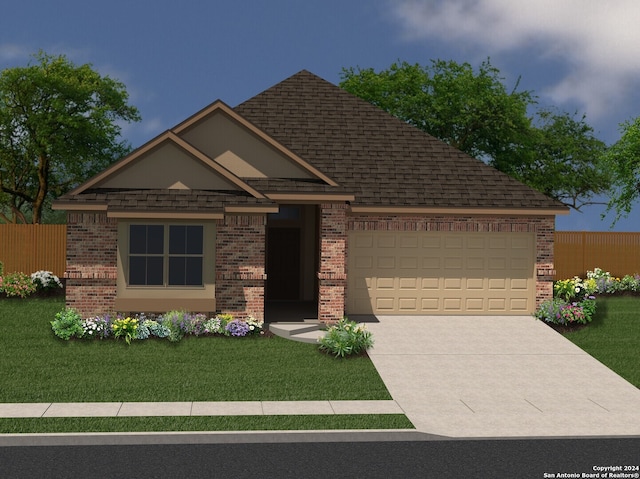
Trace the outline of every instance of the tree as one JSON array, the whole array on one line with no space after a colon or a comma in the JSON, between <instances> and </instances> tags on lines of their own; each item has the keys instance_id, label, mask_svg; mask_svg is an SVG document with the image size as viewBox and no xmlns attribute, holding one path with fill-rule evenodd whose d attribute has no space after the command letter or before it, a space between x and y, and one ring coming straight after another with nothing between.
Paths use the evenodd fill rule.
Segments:
<instances>
[{"instance_id":1,"label":"tree","mask_svg":"<svg viewBox=\"0 0 640 479\"><path fill-rule=\"evenodd\" d=\"M388 70L342 68L340 86L405 121L535 188L575 209L591 203L594 196L608 189L608 177L600 159L604 144L597 139L584 117L578 120L569 114L541 111L536 115L529 115L537 100L532 91L518 91L519 81L509 90L499 72L487 58L475 72L469 63L458 64L454 61L433 60L429 66L413 65L406 62L392 64Z\"/></svg>"},{"instance_id":2,"label":"tree","mask_svg":"<svg viewBox=\"0 0 640 479\"><path fill-rule=\"evenodd\" d=\"M585 115L577 119L575 115L542 110L537 113L532 129L530 145L529 144L530 159L520 171L509 170L508 165L503 171L549 196L555 198L578 211L585 205L598 203L596 197L607 193L611 186L612 176L602 157L606 149L605 143L597 138L592 127L586 123Z\"/></svg>"},{"instance_id":3,"label":"tree","mask_svg":"<svg viewBox=\"0 0 640 479\"><path fill-rule=\"evenodd\" d=\"M25 66L7 69L0 73L0 209L0 218L10 222L27 222L26 212L30 212L33 224L41 222L43 210L51 200L107 166L130 150L130 145L118 140L121 130L119 122L140 121L138 109L128 104L128 96L124 84L105 76L100 76L88 63L77 67L64 56L51 56L41 51L33 57L36 61Z\"/></svg>"},{"instance_id":4,"label":"tree","mask_svg":"<svg viewBox=\"0 0 640 479\"><path fill-rule=\"evenodd\" d=\"M614 210L616 215L613 222L614 225L620 218L629 214L635 201L640 197L640 116L634 120L625 122L620 125L621 135L620 139L608 149L605 155L605 161L613 176L613 185L611 197L607 208L607 212Z\"/></svg>"}]
</instances>

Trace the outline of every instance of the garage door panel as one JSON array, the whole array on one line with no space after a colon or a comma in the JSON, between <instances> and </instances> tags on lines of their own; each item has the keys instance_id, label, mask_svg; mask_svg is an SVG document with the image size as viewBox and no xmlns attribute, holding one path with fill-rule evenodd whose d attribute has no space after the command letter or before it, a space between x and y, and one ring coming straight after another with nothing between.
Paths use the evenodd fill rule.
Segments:
<instances>
[{"instance_id":1,"label":"garage door panel","mask_svg":"<svg viewBox=\"0 0 640 479\"><path fill-rule=\"evenodd\" d=\"M444 281L444 289L447 290L458 290L462 289L462 278L445 278Z\"/></svg>"},{"instance_id":2,"label":"garage door panel","mask_svg":"<svg viewBox=\"0 0 640 479\"><path fill-rule=\"evenodd\" d=\"M412 256L414 257L400 257L399 265L400 269L408 269L413 270L418 269L420 262L418 257Z\"/></svg>"},{"instance_id":3,"label":"garage door panel","mask_svg":"<svg viewBox=\"0 0 640 479\"><path fill-rule=\"evenodd\" d=\"M396 308L395 307L395 302L393 297L380 297L376 299L376 310L382 312L394 312Z\"/></svg>"},{"instance_id":4,"label":"garage door panel","mask_svg":"<svg viewBox=\"0 0 640 479\"><path fill-rule=\"evenodd\" d=\"M376 236L377 240L377 246L380 248L394 248L396 244L396 237L391 235L379 236L380 235Z\"/></svg>"},{"instance_id":5,"label":"garage door panel","mask_svg":"<svg viewBox=\"0 0 640 479\"><path fill-rule=\"evenodd\" d=\"M365 233L349 232L347 314L491 314L530 313L535 303L535 235L527 233L425 232L374 231Z\"/></svg>"},{"instance_id":6,"label":"garage door panel","mask_svg":"<svg viewBox=\"0 0 640 479\"><path fill-rule=\"evenodd\" d=\"M475 290L480 290L485 289L485 282L484 278L466 278L466 289Z\"/></svg>"},{"instance_id":7,"label":"garage door panel","mask_svg":"<svg viewBox=\"0 0 640 479\"><path fill-rule=\"evenodd\" d=\"M377 259L377 267L380 269L394 269L396 265L396 258L392 256L379 256Z\"/></svg>"},{"instance_id":8,"label":"garage door panel","mask_svg":"<svg viewBox=\"0 0 640 479\"><path fill-rule=\"evenodd\" d=\"M510 299L509 308L510 310L516 312L520 312L527 313L529 310L530 305L528 300L521 298Z\"/></svg>"},{"instance_id":9,"label":"garage door panel","mask_svg":"<svg viewBox=\"0 0 640 479\"><path fill-rule=\"evenodd\" d=\"M399 278L399 288L402 290L410 290L417 291L419 278L413 277L409 278L403 277L404 278Z\"/></svg>"},{"instance_id":10,"label":"garage door panel","mask_svg":"<svg viewBox=\"0 0 640 479\"><path fill-rule=\"evenodd\" d=\"M436 290L440 288L440 278L421 278L421 289L424 290Z\"/></svg>"},{"instance_id":11,"label":"garage door panel","mask_svg":"<svg viewBox=\"0 0 640 479\"><path fill-rule=\"evenodd\" d=\"M397 287L396 282L396 278L390 277L388 278L377 278L376 281L376 285L377 289L382 290L393 290Z\"/></svg>"}]
</instances>

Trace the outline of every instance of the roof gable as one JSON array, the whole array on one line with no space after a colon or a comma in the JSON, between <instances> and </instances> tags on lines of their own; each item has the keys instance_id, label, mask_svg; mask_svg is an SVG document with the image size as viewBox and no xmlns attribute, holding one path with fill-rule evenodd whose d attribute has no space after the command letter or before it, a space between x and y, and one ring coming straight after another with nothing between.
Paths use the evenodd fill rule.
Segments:
<instances>
[{"instance_id":1,"label":"roof gable","mask_svg":"<svg viewBox=\"0 0 640 479\"><path fill-rule=\"evenodd\" d=\"M217 101L175 127L172 131L177 135L238 176L244 178L269 178L314 179L323 181L331 185L335 185L334 181L246 120L221 101Z\"/></svg>"}]
</instances>

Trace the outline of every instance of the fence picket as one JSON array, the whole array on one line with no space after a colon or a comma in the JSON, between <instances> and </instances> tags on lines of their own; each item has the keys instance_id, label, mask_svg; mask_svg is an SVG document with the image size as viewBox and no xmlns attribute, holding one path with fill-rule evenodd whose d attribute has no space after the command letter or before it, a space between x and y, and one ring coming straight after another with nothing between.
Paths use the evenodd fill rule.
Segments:
<instances>
[{"instance_id":1,"label":"fence picket","mask_svg":"<svg viewBox=\"0 0 640 479\"><path fill-rule=\"evenodd\" d=\"M66 263L66 225L36 224L0 224L0 259L4 264L4 273L17 272L32 273L38 270L49 270L61 278L64 274Z\"/></svg>"}]
</instances>

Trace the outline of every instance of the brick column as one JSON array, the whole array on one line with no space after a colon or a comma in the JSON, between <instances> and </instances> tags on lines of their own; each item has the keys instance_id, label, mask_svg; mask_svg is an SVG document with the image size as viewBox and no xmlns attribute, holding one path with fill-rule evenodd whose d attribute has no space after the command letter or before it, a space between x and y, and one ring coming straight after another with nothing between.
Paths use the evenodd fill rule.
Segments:
<instances>
[{"instance_id":1,"label":"brick column","mask_svg":"<svg viewBox=\"0 0 640 479\"><path fill-rule=\"evenodd\" d=\"M216 243L216 307L219 312L232 314L234 317L243 318L250 315L257 319L264 319L265 261L265 240L266 216L228 216L217 222Z\"/></svg>"},{"instance_id":2,"label":"brick column","mask_svg":"<svg viewBox=\"0 0 640 479\"><path fill-rule=\"evenodd\" d=\"M553 299L553 282L555 277L554 256L554 247L555 217L542 217L537 225L536 234L536 248L537 252L536 263L536 306L539 306L543 301Z\"/></svg>"},{"instance_id":3,"label":"brick column","mask_svg":"<svg viewBox=\"0 0 640 479\"><path fill-rule=\"evenodd\" d=\"M65 278L66 278L66 305L78 310L83 317L87 317L113 311L116 294L117 270L117 219L107 217L105 213L78 213L70 212L67 216L67 254Z\"/></svg>"},{"instance_id":4,"label":"brick column","mask_svg":"<svg viewBox=\"0 0 640 479\"><path fill-rule=\"evenodd\" d=\"M319 303L318 318L322 321L335 321L344 317L345 303L346 269L347 236L346 215L347 204L323 204L320 208L320 269L318 273L319 285Z\"/></svg>"}]
</instances>

